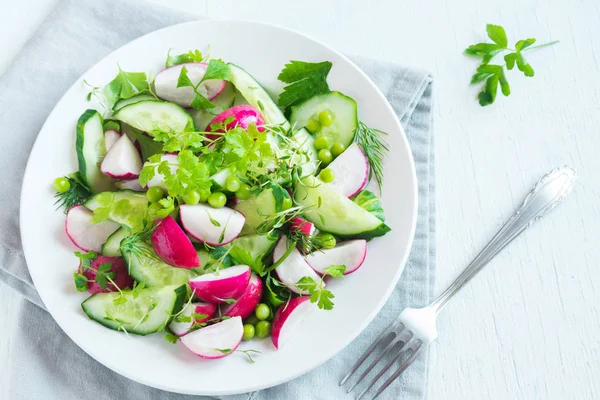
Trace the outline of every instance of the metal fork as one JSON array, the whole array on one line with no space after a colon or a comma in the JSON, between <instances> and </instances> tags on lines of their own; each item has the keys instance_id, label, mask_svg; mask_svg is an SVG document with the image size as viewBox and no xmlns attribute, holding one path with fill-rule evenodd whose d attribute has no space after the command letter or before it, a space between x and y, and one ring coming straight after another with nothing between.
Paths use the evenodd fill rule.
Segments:
<instances>
[{"instance_id":1,"label":"metal fork","mask_svg":"<svg viewBox=\"0 0 600 400\"><path fill-rule=\"evenodd\" d=\"M412 364L419 354L437 337L436 320L437 316L447 302L511 241L540 218L562 202L574 186L577 176L576 170L568 165L552 171L542 177L508 221L449 287L430 305L419 309L407 308L384 331L359 359L340 382L340 386L344 385L378 346L386 346L361 374L354 384L348 390L348 394L363 380L386 355L389 361L371 380L356 399L361 399L391 367L400 360L402 361L397 369L377 390L372 399L377 397Z\"/></svg>"}]
</instances>

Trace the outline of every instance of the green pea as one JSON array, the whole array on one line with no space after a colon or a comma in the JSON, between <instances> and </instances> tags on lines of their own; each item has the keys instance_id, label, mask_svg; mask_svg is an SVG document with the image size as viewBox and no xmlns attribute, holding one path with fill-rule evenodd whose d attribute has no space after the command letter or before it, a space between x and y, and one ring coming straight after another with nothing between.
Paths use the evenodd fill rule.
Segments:
<instances>
[{"instance_id":1,"label":"green pea","mask_svg":"<svg viewBox=\"0 0 600 400\"><path fill-rule=\"evenodd\" d=\"M335 237L331 234L327 233L320 233L315 237L315 241L319 244L324 248L329 249L334 248L336 245L336 241Z\"/></svg>"},{"instance_id":2,"label":"green pea","mask_svg":"<svg viewBox=\"0 0 600 400\"><path fill-rule=\"evenodd\" d=\"M319 136L315 139L314 144L314 145L317 150L328 149L329 147L329 143L326 137L322 136Z\"/></svg>"},{"instance_id":3,"label":"green pea","mask_svg":"<svg viewBox=\"0 0 600 400\"><path fill-rule=\"evenodd\" d=\"M241 186L241 181L235 176L229 176L226 180L225 184L225 188L230 192L236 192Z\"/></svg>"},{"instance_id":4,"label":"green pea","mask_svg":"<svg viewBox=\"0 0 600 400\"><path fill-rule=\"evenodd\" d=\"M331 148L331 152L334 157L336 157L343 153L345 150L345 146L341 143L334 143Z\"/></svg>"},{"instance_id":5,"label":"green pea","mask_svg":"<svg viewBox=\"0 0 600 400\"><path fill-rule=\"evenodd\" d=\"M319 178L324 182L329 183L334 181L335 177L335 173L329 168L324 168L319 174Z\"/></svg>"},{"instance_id":6,"label":"green pea","mask_svg":"<svg viewBox=\"0 0 600 400\"><path fill-rule=\"evenodd\" d=\"M59 177L54 180L53 185L54 188L57 192L62 193L66 192L70 189L70 185L69 181L65 178L63 177Z\"/></svg>"},{"instance_id":7,"label":"green pea","mask_svg":"<svg viewBox=\"0 0 600 400\"><path fill-rule=\"evenodd\" d=\"M226 195L220 192L213 192L208 198L208 203L214 208L220 208L224 207L227 201Z\"/></svg>"},{"instance_id":8,"label":"green pea","mask_svg":"<svg viewBox=\"0 0 600 400\"><path fill-rule=\"evenodd\" d=\"M146 197L149 202L154 203L158 202L160 200L164 197L164 193L162 189L157 186L153 186L155 187L150 187L146 193Z\"/></svg>"},{"instance_id":9,"label":"green pea","mask_svg":"<svg viewBox=\"0 0 600 400\"><path fill-rule=\"evenodd\" d=\"M249 199L251 196L251 188L249 185L242 183L239 188L239 189L235 191L235 195L238 199L243 200Z\"/></svg>"},{"instance_id":10,"label":"green pea","mask_svg":"<svg viewBox=\"0 0 600 400\"><path fill-rule=\"evenodd\" d=\"M265 338L269 336L271 331L271 323L267 321L260 321L260 323L259 321L255 327L256 335L256 336L260 338Z\"/></svg>"},{"instance_id":11,"label":"green pea","mask_svg":"<svg viewBox=\"0 0 600 400\"><path fill-rule=\"evenodd\" d=\"M323 111L318 114L318 122L323 126L329 126L333 123L333 118L332 114L327 111Z\"/></svg>"},{"instance_id":12,"label":"green pea","mask_svg":"<svg viewBox=\"0 0 600 400\"><path fill-rule=\"evenodd\" d=\"M198 203L200 199L200 194L195 190L188 190L185 194L184 193L183 200L186 204L193 205L198 204Z\"/></svg>"},{"instance_id":13,"label":"green pea","mask_svg":"<svg viewBox=\"0 0 600 400\"><path fill-rule=\"evenodd\" d=\"M268 305L263 303L259 303L255 309L255 316L260 320L266 320L270 315L270 309Z\"/></svg>"},{"instance_id":14,"label":"green pea","mask_svg":"<svg viewBox=\"0 0 600 400\"><path fill-rule=\"evenodd\" d=\"M333 157L330 151L326 149L321 149L323 150L319 150L318 155L318 159L324 164L329 164L333 159Z\"/></svg>"},{"instance_id":15,"label":"green pea","mask_svg":"<svg viewBox=\"0 0 600 400\"><path fill-rule=\"evenodd\" d=\"M320 131L321 127L321 126L317 120L312 119L307 122L306 127L311 133L316 133Z\"/></svg>"},{"instance_id":16,"label":"green pea","mask_svg":"<svg viewBox=\"0 0 600 400\"><path fill-rule=\"evenodd\" d=\"M255 329L254 325L250 324L244 324L243 329L243 338L241 338L245 341L251 340L255 335Z\"/></svg>"}]
</instances>

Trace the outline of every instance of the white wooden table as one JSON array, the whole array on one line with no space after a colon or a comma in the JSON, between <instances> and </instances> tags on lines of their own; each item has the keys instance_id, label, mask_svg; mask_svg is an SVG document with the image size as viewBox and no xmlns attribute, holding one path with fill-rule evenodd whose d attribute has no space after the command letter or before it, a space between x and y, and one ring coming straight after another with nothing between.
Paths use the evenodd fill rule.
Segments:
<instances>
[{"instance_id":1,"label":"white wooden table","mask_svg":"<svg viewBox=\"0 0 600 400\"><path fill-rule=\"evenodd\" d=\"M446 310L439 323L440 338L434 346L430 382L430 399L597 399L600 393L600 90L600 6L597 0L463 0L428 2L420 0L365 1L361 0L250 1L154 0L214 18L254 19L289 27L312 36L345 53L361 55L429 69L435 77L435 114L438 226L438 293L446 286L505 221L535 181L549 169L568 163L580 171L580 183L567 201L508 248ZM562 43L530 54L529 60L537 72L534 79L525 79L518 71L508 74L513 94L484 109L475 102L476 90L467 85L477 64L461 54L467 45L484 39L486 22L504 25L511 41L531 37L544 41L559 39ZM0 5L3 22L0 27L0 67L1 71L53 4L44 0L23 0ZM0 371L11 353L7 333L16 314L13 291L0 287Z\"/></svg>"}]
</instances>

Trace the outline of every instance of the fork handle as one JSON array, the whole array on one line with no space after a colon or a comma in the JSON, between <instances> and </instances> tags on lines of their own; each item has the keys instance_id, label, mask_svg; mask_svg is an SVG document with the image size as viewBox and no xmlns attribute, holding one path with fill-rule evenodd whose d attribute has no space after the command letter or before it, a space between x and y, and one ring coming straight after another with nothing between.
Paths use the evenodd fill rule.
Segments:
<instances>
[{"instance_id":1,"label":"fork handle","mask_svg":"<svg viewBox=\"0 0 600 400\"><path fill-rule=\"evenodd\" d=\"M455 281L429 306L439 313L449 300L464 286L508 244L527 228L559 204L569 193L573 187L577 177L575 169L569 166L565 166L552 171L542 177L525 199L523 203L515 212L509 220L473 260Z\"/></svg>"}]
</instances>

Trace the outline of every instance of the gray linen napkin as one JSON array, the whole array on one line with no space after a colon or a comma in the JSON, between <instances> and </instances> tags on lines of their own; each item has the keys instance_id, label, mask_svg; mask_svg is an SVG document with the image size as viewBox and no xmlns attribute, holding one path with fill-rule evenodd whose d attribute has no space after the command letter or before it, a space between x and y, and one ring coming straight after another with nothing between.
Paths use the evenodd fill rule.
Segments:
<instances>
[{"instance_id":1,"label":"gray linen napkin","mask_svg":"<svg viewBox=\"0 0 600 400\"><path fill-rule=\"evenodd\" d=\"M57 5L0 79L0 120L3 128L0 134L0 147L5 155L0 161L0 169L3 173L3 189L0 193L0 281L14 289L29 301L22 301L12 337L10 353L11 367L7 372L10 399L146 399L165 398L171 400L199 398L169 393L135 383L102 366L75 345L59 328L44 308L29 275L22 252L19 229L19 196L24 169L35 138L48 114L60 97L82 73L114 49L148 32L177 23L199 18L140 1L98 0L64 0ZM414 155L419 183L419 213L414 243L408 264L396 289L383 309L366 330L350 345L331 360L315 370L288 383L258 392L226 397L234 400L289 399L324 399L347 398L336 384L346 370L387 325L404 307L425 305L432 299L435 268L435 209L431 77L425 72L360 58L352 59L371 77L387 97L404 126ZM381 398L417 400L426 396L427 357L422 355L405 374L387 390Z\"/></svg>"}]
</instances>

